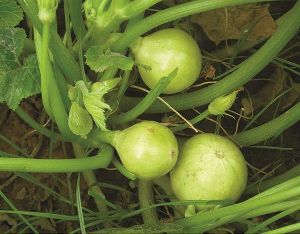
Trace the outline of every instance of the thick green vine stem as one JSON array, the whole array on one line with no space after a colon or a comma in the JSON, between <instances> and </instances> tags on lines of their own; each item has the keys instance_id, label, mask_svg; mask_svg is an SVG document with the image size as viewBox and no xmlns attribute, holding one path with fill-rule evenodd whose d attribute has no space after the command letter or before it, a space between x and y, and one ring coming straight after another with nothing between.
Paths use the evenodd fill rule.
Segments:
<instances>
[{"instance_id":1,"label":"thick green vine stem","mask_svg":"<svg viewBox=\"0 0 300 234\"><path fill-rule=\"evenodd\" d=\"M77 141L79 137L73 134L70 130L67 123L68 117L62 97L54 76L54 72L50 61L48 52L49 46L49 33L50 25L46 23L43 27L43 34L40 38L39 32L35 29L35 42L36 50L38 57L39 64L41 76L41 88L42 98L45 109L47 113L56 123L63 137L67 139L71 139L73 141Z\"/></svg>"},{"instance_id":2,"label":"thick green vine stem","mask_svg":"<svg viewBox=\"0 0 300 234\"><path fill-rule=\"evenodd\" d=\"M26 123L31 127L41 134L47 137L52 138L53 138L58 141L68 141L72 142L72 139L68 138L64 138L59 134L56 132L52 132L37 122L20 107L18 107L15 111L18 116ZM84 146L89 147L95 147L95 148L99 146L99 142L105 142L111 145L113 141L115 136L115 132L107 131L101 131L97 130L87 139L86 140L79 137L76 142Z\"/></svg>"},{"instance_id":3,"label":"thick green vine stem","mask_svg":"<svg viewBox=\"0 0 300 234\"><path fill-rule=\"evenodd\" d=\"M256 144L272 137L280 135L283 131L290 127L300 120L300 102L299 102L291 108L289 110L282 114L278 117L262 125L246 131L244 131L233 136L233 139L237 142L242 146L248 146Z\"/></svg>"},{"instance_id":4,"label":"thick green vine stem","mask_svg":"<svg viewBox=\"0 0 300 234\"><path fill-rule=\"evenodd\" d=\"M300 223L298 222L299 223L292 224L279 228L269 231L263 233L265 234L275 234L288 233L292 233L300 230Z\"/></svg>"},{"instance_id":5,"label":"thick green vine stem","mask_svg":"<svg viewBox=\"0 0 300 234\"><path fill-rule=\"evenodd\" d=\"M245 194L252 195L266 190L283 182L298 176L300 176L300 165L297 166L282 174L267 180L260 183L255 184L251 186L248 186L245 191Z\"/></svg>"},{"instance_id":6,"label":"thick green vine stem","mask_svg":"<svg viewBox=\"0 0 300 234\"><path fill-rule=\"evenodd\" d=\"M126 18L131 18L136 16L142 13L146 10L150 8L152 6L162 1L163 0L147 0L139 1L141 0L136 0L132 2L125 7L122 13Z\"/></svg>"},{"instance_id":7,"label":"thick green vine stem","mask_svg":"<svg viewBox=\"0 0 300 234\"><path fill-rule=\"evenodd\" d=\"M42 35L38 33L38 31L34 28L35 47L39 63L39 67L41 76L41 93L43 105L45 110L49 116L53 119L53 116L52 111L50 105L50 99L48 89L50 85L49 84L50 82L48 78L49 70L48 50L49 38L49 25L45 25L44 27L43 25L43 30Z\"/></svg>"},{"instance_id":8,"label":"thick green vine stem","mask_svg":"<svg viewBox=\"0 0 300 234\"><path fill-rule=\"evenodd\" d=\"M266 2L266 0L222 0L224 1L216 0L195 0L187 3L181 4L158 12L142 20L133 27L126 31L117 42L113 48L113 50L120 52L124 51L132 41L133 41L146 32L150 31L152 29L165 23L173 21L190 15L219 8L230 7L230 6L261 2Z\"/></svg>"},{"instance_id":9,"label":"thick green vine stem","mask_svg":"<svg viewBox=\"0 0 300 234\"><path fill-rule=\"evenodd\" d=\"M165 97L164 100L177 110L183 110L188 109L206 104L218 97L227 93L229 93L242 86L250 80L272 61L285 46L289 40L295 36L300 26L300 19L299 15L300 7L300 3L298 0L293 8L287 13L283 17L276 31L268 41L254 54L240 65L239 68L217 83L205 88L192 92ZM206 10L210 10L218 2L218 6L222 7L227 4L232 3L238 4L242 2L240 1L215 1L194 1L187 3L189 7L194 6L194 8L184 8L180 5L176 7L160 12L146 18L130 30L124 34L116 44L115 50L123 50L132 39L134 39L146 30L148 30L158 25L157 20L159 20L163 23L172 20L177 17L172 15L172 17L166 14L168 11L172 13L178 13L180 17L184 11L184 16ZM121 102L120 106L125 111L136 105L136 103L140 101L140 98L124 97ZM161 113L170 111L165 105L157 100L147 111L149 113ZM259 1L243 1L243 3L257 2ZM225 3L222 6L219 2ZM182 12L179 11L175 9L181 9ZM154 20L152 24L151 19Z\"/></svg>"},{"instance_id":10,"label":"thick green vine stem","mask_svg":"<svg viewBox=\"0 0 300 234\"><path fill-rule=\"evenodd\" d=\"M86 0L84 4L85 13L86 13L87 22L89 29L88 33L86 34L85 41L89 36L92 38L89 38L90 42L89 43L95 44L100 42L104 40L108 37L110 33L118 29L121 23L142 13L150 7L163 0L137 0L133 1L123 0L113 0L108 4L107 0L100 3L94 3L96 1ZM108 9L105 7L109 5Z\"/></svg>"},{"instance_id":11,"label":"thick green vine stem","mask_svg":"<svg viewBox=\"0 0 300 234\"><path fill-rule=\"evenodd\" d=\"M154 204L154 202L152 186L153 185L151 181L139 180L138 184L138 188L139 192L138 191L140 206L141 209L145 209L142 213L144 224L149 225L155 225L159 222L157 214L155 210L155 208L150 209L146 209L150 206Z\"/></svg>"},{"instance_id":12,"label":"thick green vine stem","mask_svg":"<svg viewBox=\"0 0 300 234\"><path fill-rule=\"evenodd\" d=\"M54 59L57 63L70 82L74 82L81 79L81 75L80 68L76 62L70 51L66 48L57 32L54 31L54 29L50 29L51 42L50 47L52 52L54 56ZM34 26L39 32L41 35L43 29L42 24L39 19L38 14L38 8L37 1L17 0L23 10Z\"/></svg>"},{"instance_id":13,"label":"thick green vine stem","mask_svg":"<svg viewBox=\"0 0 300 234\"><path fill-rule=\"evenodd\" d=\"M297 103L287 111L282 114L276 118L266 123L252 129L239 133L235 135L231 136L239 145L243 146L247 146L254 145L261 142L273 137L280 135L284 131L299 121L300 121L300 102ZM173 132L179 131L188 124L184 124L177 127L172 128ZM194 125L196 119L203 119L203 117L200 113L200 115L189 121ZM205 117L208 113L203 112L202 113Z\"/></svg>"},{"instance_id":14,"label":"thick green vine stem","mask_svg":"<svg viewBox=\"0 0 300 234\"><path fill-rule=\"evenodd\" d=\"M113 155L114 151L112 147L108 145L103 145L102 149L98 155L90 157L73 159L44 159L22 158L14 158L0 157L0 171L26 172L51 173L81 172L87 170L92 170L101 168L105 168L109 165L112 160Z\"/></svg>"},{"instance_id":15,"label":"thick green vine stem","mask_svg":"<svg viewBox=\"0 0 300 234\"><path fill-rule=\"evenodd\" d=\"M264 196L255 198L236 204L226 207L219 208L209 212L200 212L191 217L179 220L175 223L185 226L187 229L184 231L189 232L202 233L216 226L215 224L221 225L224 223L232 221L233 219L237 220L241 216L246 214L251 211L261 207L275 204L284 201L291 199L300 195L300 189L299 187L300 177L297 177L290 181L293 183L296 179L298 182L298 186L294 186L291 188ZM220 222L216 222L219 218ZM284 183L290 183L288 181ZM212 225L208 225L210 222Z\"/></svg>"},{"instance_id":16,"label":"thick green vine stem","mask_svg":"<svg viewBox=\"0 0 300 234\"><path fill-rule=\"evenodd\" d=\"M91 140L91 145L99 144L99 142L101 142L109 144L113 146L115 145L115 140L118 134L122 132L120 131L103 131L95 130L94 132L89 139Z\"/></svg>"},{"instance_id":17,"label":"thick green vine stem","mask_svg":"<svg viewBox=\"0 0 300 234\"><path fill-rule=\"evenodd\" d=\"M97 180L95 175L93 171L89 170L86 170L81 172L90 190L95 194L105 199L105 195L103 193L101 189L97 184ZM112 147L108 145L103 145L102 152L102 156L106 156L104 158L104 162L103 166L107 167L110 163L111 162L113 157L114 151ZM73 143L73 149L76 157L83 160L87 159L85 152L83 147L75 143ZM103 215L107 216L108 209L106 205L102 200L95 198L94 199L94 200L98 209ZM110 223L104 223L105 228L106 227L110 227Z\"/></svg>"},{"instance_id":18,"label":"thick green vine stem","mask_svg":"<svg viewBox=\"0 0 300 234\"><path fill-rule=\"evenodd\" d=\"M135 119L136 118L148 109L155 100L166 88L175 77L177 73L178 69L176 68L175 70L171 72L168 76L162 78L155 86L147 95L144 99L143 99L134 107L130 110L128 112L119 114L120 115L112 116L109 120L109 122L117 125L126 123Z\"/></svg>"},{"instance_id":19,"label":"thick green vine stem","mask_svg":"<svg viewBox=\"0 0 300 234\"><path fill-rule=\"evenodd\" d=\"M78 136L73 135L67 125L67 115L61 93L54 77L54 72L49 57L50 33L51 24L56 18L56 12L58 1L56 0L38 0L39 18L42 24L43 31L41 35L35 28L35 45L38 58L41 77L41 87L42 99L45 109L48 114L56 123L63 136L75 140Z\"/></svg>"}]
</instances>

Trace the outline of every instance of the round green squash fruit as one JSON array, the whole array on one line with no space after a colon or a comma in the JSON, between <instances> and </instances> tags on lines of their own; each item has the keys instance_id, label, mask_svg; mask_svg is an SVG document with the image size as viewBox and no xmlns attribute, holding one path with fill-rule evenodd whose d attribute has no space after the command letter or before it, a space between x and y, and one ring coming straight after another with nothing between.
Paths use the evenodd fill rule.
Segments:
<instances>
[{"instance_id":1,"label":"round green squash fruit","mask_svg":"<svg viewBox=\"0 0 300 234\"><path fill-rule=\"evenodd\" d=\"M137 178L145 180L150 180L161 177L166 174L175 166L178 156L178 146L176 138L172 132L166 126L154 121L143 121L132 126L122 131L120 131L114 140L114 145L125 168L130 172L134 174Z\"/></svg>"},{"instance_id":2,"label":"round green squash fruit","mask_svg":"<svg viewBox=\"0 0 300 234\"><path fill-rule=\"evenodd\" d=\"M176 196L181 200L222 200L229 199L233 201L237 201L245 189L247 182L247 168L245 160L239 148L231 141L228 138L213 134L206 133L194 136L185 142L179 156L178 162L171 172L170 174L171 186ZM198 209L211 208L207 206L200 206L199 204Z\"/></svg>"},{"instance_id":3,"label":"round green squash fruit","mask_svg":"<svg viewBox=\"0 0 300 234\"><path fill-rule=\"evenodd\" d=\"M150 35L143 37L137 39L130 47L134 55L135 59L139 64L149 66L151 70L145 68L145 66L139 66L138 69L142 79L147 86L152 89L157 84L160 79L169 75L173 71L178 68L177 74L166 88L163 93L168 94L176 93L184 90L192 85L197 79L199 77L202 65L202 58L200 50L196 41L187 33L181 30L173 28L165 29L155 32Z\"/></svg>"}]
</instances>

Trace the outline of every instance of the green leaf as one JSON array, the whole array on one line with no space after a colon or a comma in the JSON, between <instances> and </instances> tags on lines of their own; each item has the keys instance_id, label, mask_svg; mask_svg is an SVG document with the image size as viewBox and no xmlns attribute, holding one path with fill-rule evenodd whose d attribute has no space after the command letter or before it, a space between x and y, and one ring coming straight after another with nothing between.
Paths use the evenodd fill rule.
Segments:
<instances>
[{"instance_id":1,"label":"green leaf","mask_svg":"<svg viewBox=\"0 0 300 234\"><path fill-rule=\"evenodd\" d=\"M131 59L119 53L112 52L108 50L104 53L102 48L98 46L94 46L89 48L85 55L86 57L86 63L89 65L91 69L97 72L102 72L109 68L117 68L123 70L131 70L135 62Z\"/></svg>"},{"instance_id":2,"label":"green leaf","mask_svg":"<svg viewBox=\"0 0 300 234\"><path fill-rule=\"evenodd\" d=\"M0 76L10 70L18 66L19 66L18 58L23 49L25 38L26 40L26 35L24 30L19 28L0 28Z\"/></svg>"},{"instance_id":3,"label":"green leaf","mask_svg":"<svg viewBox=\"0 0 300 234\"><path fill-rule=\"evenodd\" d=\"M24 65L8 72L2 77L0 75L0 102L6 102L10 109L15 110L23 99L36 94L40 93L39 75L38 64L36 56L32 55L25 59Z\"/></svg>"},{"instance_id":4,"label":"green leaf","mask_svg":"<svg viewBox=\"0 0 300 234\"><path fill-rule=\"evenodd\" d=\"M84 105L87 110L92 117L95 122L96 125L102 130L107 130L106 126L106 122L105 109L109 109L110 111L110 106L104 102L103 95L103 93L92 92L83 95L83 99Z\"/></svg>"},{"instance_id":5,"label":"green leaf","mask_svg":"<svg viewBox=\"0 0 300 234\"><path fill-rule=\"evenodd\" d=\"M17 4L15 0L1 0L0 3L0 27L13 27L17 25L23 18L23 14L22 10Z\"/></svg>"},{"instance_id":6,"label":"green leaf","mask_svg":"<svg viewBox=\"0 0 300 234\"><path fill-rule=\"evenodd\" d=\"M86 138L86 135L91 131L93 126L93 122L91 117L87 111L77 103L76 102L72 102L72 103L69 114L68 124L70 129L74 134L79 135L84 138Z\"/></svg>"},{"instance_id":7,"label":"green leaf","mask_svg":"<svg viewBox=\"0 0 300 234\"><path fill-rule=\"evenodd\" d=\"M91 92L83 94L83 99L84 105L85 107L92 117L96 125L102 130L107 130L106 125L106 121L105 110L111 110L111 107L105 102L104 95L110 91L115 87L117 86L121 79L119 78L115 78L110 80L97 82L92 84L91 88Z\"/></svg>"},{"instance_id":8,"label":"green leaf","mask_svg":"<svg viewBox=\"0 0 300 234\"><path fill-rule=\"evenodd\" d=\"M36 94L40 92L40 84L39 77L38 64L36 56L32 55L24 59L23 65L19 62L18 58L22 50L24 45L24 41L26 37L24 30L17 28L2 28L0 31L0 88L0 102L4 102L13 110L15 110L23 99Z\"/></svg>"}]
</instances>

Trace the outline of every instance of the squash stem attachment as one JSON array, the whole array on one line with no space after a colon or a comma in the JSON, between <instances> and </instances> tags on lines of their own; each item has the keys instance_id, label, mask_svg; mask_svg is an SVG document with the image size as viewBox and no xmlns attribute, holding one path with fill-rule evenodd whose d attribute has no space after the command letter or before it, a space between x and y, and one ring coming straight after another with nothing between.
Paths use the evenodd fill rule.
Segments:
<instances>
[{"instance_id":1,"label":"squash stem attachment","mask_svg":"<svg viewBox=\"0 0 300 234\"><path fill-rule=\"evenodd\" d=\"M98 131L96 130L92 136L91 138L96 144L96 141L99 145L99 141L100 142L109 144L115 147L117 138L121 132L122 131Z\"/></svg>"}]
</instances>

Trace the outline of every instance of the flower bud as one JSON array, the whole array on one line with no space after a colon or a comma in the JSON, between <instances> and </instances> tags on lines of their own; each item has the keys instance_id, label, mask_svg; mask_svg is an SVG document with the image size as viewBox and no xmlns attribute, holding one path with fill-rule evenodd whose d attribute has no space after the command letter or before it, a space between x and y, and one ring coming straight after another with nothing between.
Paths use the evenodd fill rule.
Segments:
<instances>
[{"instance_id":1,"label":"flower bud","mask_svg":"<svg viewBox=\"0 0 300 234\"><path fill-rule=\"evenodd\" d=\"M230 94L225 96L218 97L209 104L208 109L209 113L212 115L221 115L231 108L235 101L238 91L235 91Z\"/></svg>"},{"instance_id":2,"label":"flower bud","mask_svg":"<svg viewBox=\"0 0 300 234\"><path fill-rule=\"evenodd\" d=\"M39 13L38 14L40 21L44 24L49 24L53 22L56 16L56 11L58 4L58 0L38 0Z\"/></svg>"}]
</instances>

